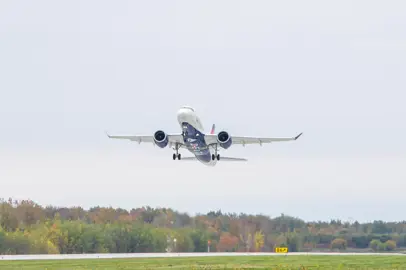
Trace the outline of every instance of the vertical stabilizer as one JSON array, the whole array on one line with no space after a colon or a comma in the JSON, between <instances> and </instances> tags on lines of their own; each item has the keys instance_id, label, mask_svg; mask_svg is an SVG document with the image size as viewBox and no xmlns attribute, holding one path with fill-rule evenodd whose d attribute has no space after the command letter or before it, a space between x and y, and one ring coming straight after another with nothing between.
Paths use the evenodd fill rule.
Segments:
<instances>
[{"instance_id":1,"label":"vertical stabilizer","mask_svg":"<svg viewBox=\"0 0 406 270\"><path fill-rule=\"evenodd\" d=\"M210 134L214 134L215 132L215 124L213 124L212 127Z\"/></svg>"}]
</instances>

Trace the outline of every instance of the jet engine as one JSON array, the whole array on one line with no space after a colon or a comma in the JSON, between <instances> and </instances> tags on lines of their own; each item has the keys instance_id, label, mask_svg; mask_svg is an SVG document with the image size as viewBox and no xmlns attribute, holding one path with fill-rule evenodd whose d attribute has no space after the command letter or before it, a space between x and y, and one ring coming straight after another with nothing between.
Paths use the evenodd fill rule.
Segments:
<instances>
[{"instance_id":1,"label":"jet engine","mask_svg":"<svg viewBox=\"0 0 406 270\"><path fill-rule=\"evenodd\" d=\"M222 148L227 149L231 146L232 142L232 140L229 134L225 131L221 131L217 136L217 140L219 144Z\"/></svg>"},{"instance_id":2,"label":"jet engine","mask_svg":"<svg viewBox=\"0 0 406 270\"><path fill-rule=\"evenodd\" d=\"M157 145L161 148L165 148L168 144L169 141L167 136L165 132L161 130L159 130L155 132L154 137L155 144Z\"/></svg>"}]
</instances>

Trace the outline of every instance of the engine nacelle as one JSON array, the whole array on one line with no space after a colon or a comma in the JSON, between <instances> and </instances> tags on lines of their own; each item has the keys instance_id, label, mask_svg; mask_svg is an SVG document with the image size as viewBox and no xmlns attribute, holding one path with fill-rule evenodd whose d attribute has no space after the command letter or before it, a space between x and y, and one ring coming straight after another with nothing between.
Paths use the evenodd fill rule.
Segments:
<instances>
[{"instance_id":1,"label":"engine nacelle","mask_svg":"<svg viewBox=\"0 0 406 270\"><path fill-rule=\"evenodd\" d=\"M156 144L157 145L161 148L165 148L168 145L169 141L167 136L165 132L161 130L159 130L155 132L154 136L154 140Z\"/></svg>"},{"instance_id":2,"label":"engine nacelle","mask_svg":"<svg viewBox=\"0 0 406 270\"><path fill-rule=\"evenodd\" d=\"M231 146L232 142L231 136L226 132L225 131L221 131L217 136L217 140L219 144L222 148L227 149Z\"/></svg>"}]
</instances>

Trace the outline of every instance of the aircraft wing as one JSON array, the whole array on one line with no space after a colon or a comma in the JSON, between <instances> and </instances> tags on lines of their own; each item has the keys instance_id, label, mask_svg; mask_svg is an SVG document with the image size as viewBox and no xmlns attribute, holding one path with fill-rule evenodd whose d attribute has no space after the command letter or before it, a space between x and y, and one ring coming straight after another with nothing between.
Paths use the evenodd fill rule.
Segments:
<instances>
[{"instance_id":1,"label":"aircraft wing","mask_svg":"<svg viewBox=\"0 0 406 270\"><path fill-rule=\"evenodd\" d=\"M140 143L150 143L155 144L154 138L153 135L123 135L125 134L118 135L120 134L112 135L106 133L109 138L114 139L120 139L134 141ZM179 144L184 144L182 135L180 134L167 134L168 140L169 140L169 144L173 144L177 143Z\"/></svg>"},{"instance_id":2,"label":"aircraft wing","mask_svg":"<svg viewBox=\"0 0 406 270\"><path fill-rule=\"evenodd\" d=\"M262 145L264 143L280 142L285 141L294 141L298 139L298 138L303 134L301 133L294 137L257 137L237 136L233 136L231 135L232 144L239 144L243 145L250 144L258 144ZM217 140L217 135L207 134L205 136L206 143L209 145L213 145L218 143Z\"/></svg>"}]
</instances>

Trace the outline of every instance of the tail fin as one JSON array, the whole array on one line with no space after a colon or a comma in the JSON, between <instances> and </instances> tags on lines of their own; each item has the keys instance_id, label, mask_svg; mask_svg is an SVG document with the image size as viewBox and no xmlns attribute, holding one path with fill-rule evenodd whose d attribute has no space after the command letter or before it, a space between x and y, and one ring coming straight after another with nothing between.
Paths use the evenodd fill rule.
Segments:
<instances>
[{"instance_id":1,"label":"tail fin","mask_svg":"<svg viewBox=\"0 0 406 270\"><path fill-rule=\"evenodd\" d=\"M210 134L214 134L215 132L215 124L213 124L212 127Z\"/></svg>"}]
</instances>

